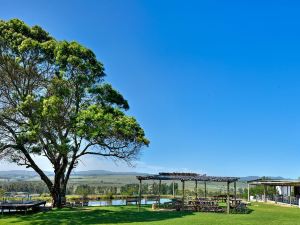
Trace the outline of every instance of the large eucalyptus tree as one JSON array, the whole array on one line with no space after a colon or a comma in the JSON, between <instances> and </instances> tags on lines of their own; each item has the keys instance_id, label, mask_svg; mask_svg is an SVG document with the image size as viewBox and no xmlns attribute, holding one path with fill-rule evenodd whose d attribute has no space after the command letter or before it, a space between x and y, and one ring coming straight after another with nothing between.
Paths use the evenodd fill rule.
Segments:
<instances>
[{"instance_id":1,"label":"large eucalyptus tree","mask_svg":"<svg viewBox=\"0 0 300 225\"><path fill-rule=\"evenodd\" d=\"M143 130L133 117L128 116L124 113L129 107L127 102L120 93L113 89L111 85L104 82L105 75L103 66L96 58L94 53L76 42L57 41L39 26L29 26L17 19L6 21L0 21L0 158L34 169L46 184L52 196L54 207L61 207L65 198L66 188L72 170L78 165L80 157L88 155L111 157L129 162L135 159L143 146L147 146L149 142L146 138ZM35 155L46 157L54 168L54 178L50 179L37 164Z\"/></svg>"}]
</instances>

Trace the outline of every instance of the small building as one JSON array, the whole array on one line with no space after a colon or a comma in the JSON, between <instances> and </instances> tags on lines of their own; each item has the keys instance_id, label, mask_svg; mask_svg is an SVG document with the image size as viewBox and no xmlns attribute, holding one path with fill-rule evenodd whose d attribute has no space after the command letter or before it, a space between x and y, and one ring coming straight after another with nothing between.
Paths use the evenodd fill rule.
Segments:
<instances>
[{"instance_id":1,"label":"small building","mask_svg":"<svg viewBox=\"0 0 300 225\"><path fill-rule=\"evenodd\" d=\"M299 205L300 191L300 180L286 180L264 179L255 179L257 180L252 180L247 182L248 184L248 201L252 200L251 196L250 195L250 190L251 186L254 186L259 185L264 187L264 193L261 195L253 196L254 200L259 200L267 202L268 201L273 201L276 203L284 203L294 205ZM275 188L272 194L268 193L267 191L267 187Z\"/></svg>"}]
</instances>

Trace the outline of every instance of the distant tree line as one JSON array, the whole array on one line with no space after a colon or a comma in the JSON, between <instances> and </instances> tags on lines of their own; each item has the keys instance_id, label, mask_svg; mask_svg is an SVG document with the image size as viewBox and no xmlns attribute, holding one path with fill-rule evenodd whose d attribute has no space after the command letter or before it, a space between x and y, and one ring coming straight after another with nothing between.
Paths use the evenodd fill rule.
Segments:
<instances>
[{"instance_id":1,"label":"distant tree line","mask_svg":"<svg viewBox=\"0 0 300 225\"><path fill-rule=\"evenodd\" d=\"M105 195L110 196L119 194L129 196L133 196L138 194L139 188L139 184L127 184L119 187L112 185L111 186L100 184L101 185L78 184L71 183L67 187L67 195L80 195L84 196L91 195ZM49 194L49 191L46 185L41 181L16 181L12 182L0 182L0 190L3 192L25 192L39 194ZM142 193L150 195L157 195L159 192L159 184L155 182L151 184L142 184ZM160 195L173 195L173 183L162 183L160 189ZM259 185L250 188L250 195L262 195L264 192L264 187ZM207 196L211 196L225 194L226 190L221 189L207 190ZM238 188L237 193L238 197L243 198L247 198L248 192L248 188ZM182 195L182 191L179 187L178 183L174 183L174 190L176 195ZM195 196L195 189L186 189L184 193L188 196ZM276 190L272 187L267 187L267 194L275 194ZM203 188L199 188L197 191L198 196L204 196L204 192ZM230 189L230 193L234 193L234 189Z\"/></svg>"},{"instance_id":2,"label":"distant tree line","mask_svg":"<svg viewBox=\"0 0 300 225\"><path fill-rule=\"evenodd\" d=\"M121 187L120 191L122 195L137 195L139 190L139 185L137 184L128 184ZM150 194L157 195L159 192L159 184L155 182L152 184L142 184L141 190L143 194ZM162 183L160 189L160 194L165 195L172 195L173 193L173 184ZM178 192L178 184L176 183L174 183L174 189L175 193Z\"/></svg>"},{"instance_id":3,"label":"distant tree line","mask_svg":"<svg viewBox=\"0 0 300 225\"><path fill-rule=\"evenodd\" d=\"M70 184L67 188L67 194L87 195L96 194L105 195L112 194L134 195L138 194L139 186L138 184L127 184L120 187L115 186L99 185L77 184ZM13 182L0 182L0 189L6 190L4 192L25 192L34 193L38 194L49 193L46 185L41 181L15 181ZM145 194L158 194L158 183L151 184L142 184L142 192ZM173 194L173 184L161 184L160 193L166 195ZM178 185L176 182L174 185L174 190L178 193Z\"/></svg>"},{"instance_id":4,"label":"distant tree line","mask_svg":"<svg viewBox=\"0 0 300 225\"><path fill-rule=\"evenodd\" d=\"M25 192L41 194L43 193L47 193L49 192L47 186L42 182L27 182L17 181L15 182L6 182L0 183L0 189L6 190L4 191L7 192Z\"/></svg>"}]
</instances>

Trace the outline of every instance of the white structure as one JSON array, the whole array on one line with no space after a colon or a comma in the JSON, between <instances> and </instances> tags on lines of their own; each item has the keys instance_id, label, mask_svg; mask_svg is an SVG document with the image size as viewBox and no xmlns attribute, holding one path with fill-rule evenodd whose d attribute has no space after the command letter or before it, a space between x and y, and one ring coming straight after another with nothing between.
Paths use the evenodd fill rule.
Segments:
<instances>
[{"instance_id":1,"label":"white structure","mask_svg":"<svg viewBox=\"0 0 300 225\"><path fill-rule=\"evenodd\" d=\"M263 192L262 197L261 195L262 200L266 202L268 199L276 202L280 202L290 204L299 205L300 203L299 198L300 200L300 180L284 180L264 179L258 179L256 180L248 181L248 201L250 201L250 186L253 185L259 185L263 186ZM271 188L273 190L276 190L276 195L272 190L273 194L268 196L267 189L268 191L267 187Z\"/></svg>"},{"instance_id":2,"label":"white structure","mask_svg":"<svg viewBox=\"0 0 300 225\"><path fill-rule=\"evenodd\" d=\"M276 186L276 191L277 191L279 195L290 196L291 194L291 187L289 186Z\"/></svg>"}]
</instances>

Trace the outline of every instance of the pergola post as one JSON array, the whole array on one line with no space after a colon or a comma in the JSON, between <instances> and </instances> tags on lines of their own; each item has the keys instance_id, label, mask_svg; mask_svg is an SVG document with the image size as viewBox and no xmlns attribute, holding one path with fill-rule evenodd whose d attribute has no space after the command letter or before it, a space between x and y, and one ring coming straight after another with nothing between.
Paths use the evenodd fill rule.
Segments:
<instances>
[{"instance_id":1,"label":"pergola post","mask_svg":"<svg viewBox=\"0 0 300 225\"><path fill-rule=\"evenodd\" d=\"M289 186L289 203L291 206L291 186Z\"/></svg>"},{"instance_id":2,"label":"pergola post","mask_svg":"<svg viewBox=\"0 0 300 225\"><path fill-rule=\"evenodd\" d=\"M228 180L227 185L227 214L231 213L230 212L230 192L229 187L230 183Z\"/></svg>"},{"instance_id":3,"label":"pergola post","mask_svg":"<svg viewBox=\"0 0 300 225\"><path fill-rule=\"evenodd\" d=\"M185 182L186 181L182 180L182 209L184 206L185 192Z\"/></svg>"},{"instance_id":4,"label":"pergola post","mask_svg":"<svg viewBox=\"0 0 300 225\"><path fill-rule=\"evenodd\" d=\"M207 190L206 181L204 181L204 198L208 197L207 196Z\"/></svg>"},{"instance_id":5,"label":"pergola post","mask_svg":"<svg viewBox=\"0 0 300 225\"><path fill-rule=\"evenodd\" d=\"M153 180L152 185L152 192L153 196L155 193L154 190L155 190L154 186L155 188L155 182Z\"/></svg>"},{"instance_id":6,"label":"pergola post","mask_svg":"<svg viewBox=\"0 0 300 225\"><path fill-rule=\"evenodd\" d=\"M138 208L140 212L141 203L141 199L142 185L142 181L143 180L139 179L139 201Z\"/></svg>"},{"instance_id":7,"label":"pergola post","mask_svg":"<svg viewBox=\"0 0 300 225\"><path fill-rule=\"evenodd\" d=\"M198 183L196 179L195 184L195 197L197 200L198 194L198 192L197 194L198 190L197 185Z\"/></svg>"},{"instance_id":8,"label":"pergola post","mask_svg":"<svg viewBox=\"0 0 300 225\"><path fill-rule=\"evenodd\" d=\"M160 204L161 192L161 180L159 180L158 194L158 205L160 208Z\"/></svg>"},{"instance_id":9,"label":"pergola post","mask_svg":"<svg viewBox=\"0 0 300 225\"><path fill-rule=\"evenodd\" d=\"M250 202L250 184L248 182L248 202Z\"/></svg>"},{"instance_id":10,"label":"pergola post","mask_svg":"<svg viewBox=\"0 0 300 225\"><path fill-rule=\"evenodd\" d=\"M234 183L234 198L236 204L237 193L236 186L236 180Z\"/></svg>"},{"instance_id":11,"label":"pergola post","mask_svg":"<svg viewBox=\"0 0 300 225\"><path fill-rule=\"evenodd\" d=\"M173 181L173 198L175 198L175 181Z\"/></svg>"},{"instance_id":12,"label":"pergola post","mask_svg":"<svg viewBox=\"0 0 300 225\"><path fill-rule=\"evenodd\" d=\"M266 185L264 185L264 202L267 202L266 193Z\"/></svg>"},{"instance_id":13,"label":"pergola post","mask_svg":"<svg viewBox=\"0 0 300 225\"><path fill-rule=\"evenodd\" d=\"M276 205L277 203L277 197L276 190L276 186L273 186L274 190L274 199Z\"/></svg>"}]
</instances>

